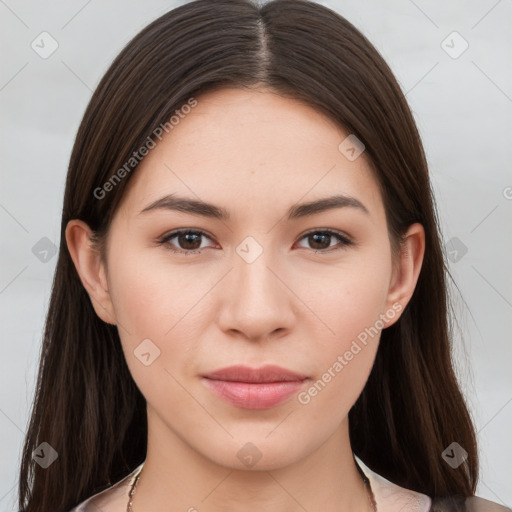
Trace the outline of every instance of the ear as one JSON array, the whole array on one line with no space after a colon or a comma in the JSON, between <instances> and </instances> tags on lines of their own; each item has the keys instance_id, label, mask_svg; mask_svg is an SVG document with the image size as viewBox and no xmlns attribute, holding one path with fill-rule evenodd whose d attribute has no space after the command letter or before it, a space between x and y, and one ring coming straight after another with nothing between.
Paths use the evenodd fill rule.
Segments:
<instances>
[{"instance_id":1,"label":"ear","mask_svg":"<svg viewBox=\"0 0 512 512\"><path fill-rule=\"evenodd\" d=\"M411 298L415 289L422 265L425 251L425 234L423 226L418 223L414 223L408 228L401 245L400 252L394 264L386 305L386 311L390 312L393 311L393 315L386 315L385 327L389 327L397 321Z\"/></svg>"},{"instance_id":2,"label":"ear","mask_svg":"<svg viewBox=\"0 0 512 512\"><path fill-rule=\"evenodd\" d=\"M104 322L116 325L116 320L113 306L108 288L106 268L101 259L98 249L93 245L92 236L92 231L87 224L82 221L77 219L73 219L67 223L65 234L67 245L70 254L81 281L89 296L94 309L96 313Z\"/></svg>"}]
</instances>

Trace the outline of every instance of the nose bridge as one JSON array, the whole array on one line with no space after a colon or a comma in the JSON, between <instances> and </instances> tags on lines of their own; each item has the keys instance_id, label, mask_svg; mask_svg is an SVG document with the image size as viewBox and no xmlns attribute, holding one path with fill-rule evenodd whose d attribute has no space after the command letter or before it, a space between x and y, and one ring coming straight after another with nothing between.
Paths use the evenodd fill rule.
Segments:
<instances>
[{"instance_id":1,"label":"nose bridge","mask_svg":"<svg viewBox=\"0 0 512 512\"><path fill-rule=\"evenodd\" d=\"M281 280L286 282L285 276L279 276L278 266L270 248L264 248L254 240L246 240L237 247L236 252L233 256L233 269L229 283L230 291L226 294L227 298L223 303L223 309L221 316L223 329L234 329L243 333L252 338L266 337L276 329L289 327L291 323L290 293Z\"/></svg>"}]
</instances>

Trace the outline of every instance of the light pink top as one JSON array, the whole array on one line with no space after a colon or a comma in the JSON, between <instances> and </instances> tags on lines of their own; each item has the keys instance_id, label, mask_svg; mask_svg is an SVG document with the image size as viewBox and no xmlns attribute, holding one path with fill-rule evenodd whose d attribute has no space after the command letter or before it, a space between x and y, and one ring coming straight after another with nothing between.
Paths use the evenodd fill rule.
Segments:
<instances>
[{"instance_id":1,"label":"light pink top","mask_svg":"<svg viewBox=\"0 0 512 512\"><path fill-rule=\"evenodd\" d=\"M431 505L431 499L426 495L397 486L370 470L360 459L356 457L358 463L369 480L376 504L378 512L429 512ZM122 480L108 488L92 496L75 507L69 512L83 512L114 511L125 512L127 505L129 491L136 477L143 467L144 462Z\"/></svg>"}]
</instances>

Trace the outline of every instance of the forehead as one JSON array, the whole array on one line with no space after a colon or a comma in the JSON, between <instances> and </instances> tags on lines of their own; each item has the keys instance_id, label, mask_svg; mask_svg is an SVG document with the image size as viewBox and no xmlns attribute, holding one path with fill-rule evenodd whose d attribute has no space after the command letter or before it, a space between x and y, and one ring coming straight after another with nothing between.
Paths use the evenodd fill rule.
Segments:
<instances>
[{"instance_id":1,"label":"forehead","mask_svg":"<svg viewBox=\"0 0 512 512\"><path fill-rule=\"evenodd\" d=\"M191 196L223 206L250 211L288 206L301 200L312 200L335 192L355 196L377 215L384 213L377 184L364 153L354 160L349 160L338 147L350 134L326 116L303 102L283 97L268 89L249 90L234 88L224 88L198 96L196 106L175 118L173 127L144 158L136 169L124 194L122 205L125 209L140 211L144 206L165 194L174 193Z\"/></svg>"}]
</instances>

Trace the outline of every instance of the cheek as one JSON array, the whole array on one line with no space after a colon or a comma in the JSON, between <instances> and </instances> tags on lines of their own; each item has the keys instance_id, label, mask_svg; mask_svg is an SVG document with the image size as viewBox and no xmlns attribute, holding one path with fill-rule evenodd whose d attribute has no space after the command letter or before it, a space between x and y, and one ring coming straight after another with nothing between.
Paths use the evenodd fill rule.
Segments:
<instances>
[{"instance_id":1,"label":"cheek","mask_svg":"<svg viewBox=\"0 0 512 512\"><path fill-rule=\"evenodd\" d=\"M332 425L337 424L344 419L364 388L374 362L380 339L380 329L375 325L379 318L379 307L381 303L381 297L360 291L360 293L324 295L323 320L333 332L326 331L325 326L318 326L312 329L311 339L315 339L315 348L310 347L309 352L314 360L315 374L309 387L297 397L299 403L305 407L309 414L317 418L319 423L326 422ZM325 411L329 411L329 420L325 416Z\"/></svg>"},{"instance_id":2,"label":"cheek","mask_svg":"<svg viewBox=\"0 0 512 512\"><path fill-rule=\"evenodd\" d=\"M193 273L177 269L171 270L168 266L151 264L132 250L130 257L122 256L116 258L113 254L112 261L119 261L110 271L111 295L117 320L118 329L127 363L134 378L143 393L150 390L152 379L166 370L174 372L173 367L183 367L185 358L193 357L194 326L200 325L198 316L201 310L200 298L208 292L212 284L193 280ZM174 339L180 343L169 343ZM172 388L172 378L168 383Z\"/></svg>"},{"instance_id":3,"label":"cheek","mask_svg":"<svg viewBox=\"0 0 512 512\"><path fill-rule=\"evenodd\" d=\"M299 403L306 405L311 404L313 409L317 407L319 412L326 407L341 420L348 412L362 391L373 365L380 338L380 332L384 326L382 320L388 289L391 266L391 260L379 254L362 254L348 264L335 269L331 268L328 273L316 275L300 293L308 297L307 304L313 314L310 316L308 337L315 341L315 350L310 350L316 360L316 371L315 380L299 399Z\"/></svg>"},{"instance_id":4,"label":"cheek","mask_svg":"<svg viewBox=\"0 0 512 512\"><path fill-rule=\"evenodd\" d=\"M187 410L199 415L201 411L194 411L195 404L187 390L183 373L193 367L194 359L198 358L196 340L200 336L193 329L199 329L201 308L197 306L200 296L208 291L207 283L190 284L191 273L176 272L176 276L163 266L141 264L142 259L138 261L133 257L123 259L112 274L112 297L114 304L122 347L128 367L133 379L149 405L161 413L165 411Z\"/></svg>"},{"instance_id":5,"label":"cheek","mask_svg":"<svg viewBox=\"0 0 512 512\"><path fill-rule=\"evenodd\" d=\"M112 289L111 294L117 317L125 326L127 331L134 336L153 337L161 339L183 319L185 324L190 316L194 316L193 307L209 289L210 283L194 279L194 272L178 266L172 267L165 263L165 259L160 258L156 261L147 257L143 252L137 254L134 250L129 257L122 256L116 260L120 262L111 270Z\"/></svg>"},{"instance_id":6,"label":"cheek","mask_svg":"<svg viewBox=\"0 0 512 512\"><path fill-rule=\"evenodd\" d=\"M346 259L339 265L326 268L316 273L306 282L301 282L299 295L307 299L305 301L317 320L318 333L323 335L318 337L325 349L333 348L337 350L342 349L362 332L376 324L384 310L388 294L391 269L391 259L389 254L375 247L375 250L361 251ZM297 275L296 282L300 282Z\"/></svg>"}]
</instances>

